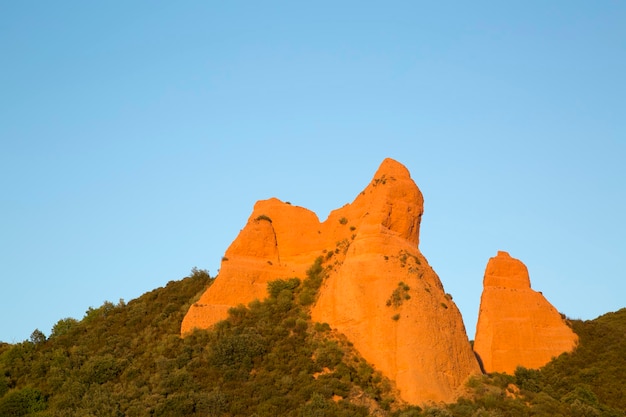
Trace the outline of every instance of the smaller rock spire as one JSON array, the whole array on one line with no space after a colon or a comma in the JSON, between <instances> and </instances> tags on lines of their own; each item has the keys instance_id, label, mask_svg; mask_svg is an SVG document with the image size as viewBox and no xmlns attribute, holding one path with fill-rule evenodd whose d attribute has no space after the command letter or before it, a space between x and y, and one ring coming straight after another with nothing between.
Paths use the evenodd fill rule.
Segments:
<instances>
[{"instance_id":1,"label":"smaller rock spire","mask_svg":"<svg viewBox=\"0 0 626 417\"><path fill-rule=\"evenodd\" d=\"M527 268L521 261L510 256L507 252L499 251L495 257L490 258L485 271L474 349L479 357L486 372L504 372L513 374L517 366L536 369L546 364L554 357L574 349L578 338L559 313L540 292L530 289L530 281Z\"/></svg>"},{"instance_id":2,"label":"smaller rock spire","mask_svg":"<svg viewBox=\"0 0 626 417\"><path fill-rule=\"evenodd\" d=\"M483 283L484 287L498 287L524 289L530 289L531 285L527 268L520 260L511 257L508 252L502 251L498 251L496 257L492 257L488 262L484 277Z\"/></svg>"}]
</instances>

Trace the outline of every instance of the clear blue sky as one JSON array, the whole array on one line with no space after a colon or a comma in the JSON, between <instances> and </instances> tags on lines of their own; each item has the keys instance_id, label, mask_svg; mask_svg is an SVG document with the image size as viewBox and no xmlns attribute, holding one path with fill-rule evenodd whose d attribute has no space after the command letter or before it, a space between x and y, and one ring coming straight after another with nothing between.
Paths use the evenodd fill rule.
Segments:
<instances>
[{"instance_id":1,"label":"clear blue sky","mask_svg":"<svg viewBox=\"0 0 626 417\"><path fill-rule=\"evenodd\" d=\"M420 247L463 313L469 336L473 338L486 262L501 249L527 264L533 286L569 317L589 319L626 305L626 3L617 1L431 2L312 2L2 1L0 13L0 340L12 343L27 339L36 327L48 335L53 324L64 317L82 318L86 310L108 301L128 300L187 275L194 265L216 275L222 255L244 225L256 200L275 197L312 209L323 220L331 210L349 202L366 186L383 158L391 157L405 164L426 198Z\"/></svg>"}]
</instances>

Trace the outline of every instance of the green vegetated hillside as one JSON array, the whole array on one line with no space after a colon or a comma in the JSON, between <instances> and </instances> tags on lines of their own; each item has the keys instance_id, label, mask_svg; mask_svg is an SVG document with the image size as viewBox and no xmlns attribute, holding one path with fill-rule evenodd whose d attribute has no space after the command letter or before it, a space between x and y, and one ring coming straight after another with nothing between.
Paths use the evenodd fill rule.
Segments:
<instances>
[{"instance_id":1,"label":"green vegetated hillside","mask_svg":"<svg viewBox=\"0 0 626 417\"><path fill-rule=\"evenodd\" d=\"M466 397L453 404L415 407L397 401L393 386L358 355L347 340L324 324L311 322L309 311L325 273L320 258L309 270L306 277L275 281L269 284L267 300L231 309L228 319L219 323L210 331L197 331L184 338L179 337L180 324L188 308L213 281L205 271L194 269L189 277L168 284L127 303L105 303L99 308L89 308L82 320L62 319L54 326L49 338L36 329L28 342L0 345L0 416L367 416L625 416L626 411L626 309L589 321L572 321L581 341L575 352L561 356L539 371L519 368L513 376L494 374L474 378L468 382Z\"/></svg>"}]
</instances>

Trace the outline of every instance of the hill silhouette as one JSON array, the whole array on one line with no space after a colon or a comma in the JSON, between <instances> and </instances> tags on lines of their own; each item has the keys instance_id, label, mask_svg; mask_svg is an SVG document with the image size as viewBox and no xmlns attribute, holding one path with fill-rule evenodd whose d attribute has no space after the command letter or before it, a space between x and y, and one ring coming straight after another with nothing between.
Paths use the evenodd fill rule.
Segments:
<instances>
[{"instance_id":1,"label":"hill silhouette","mask_svg":"<svg viewBox=\"0 0 626 417\"><path fill-rule=\"evenodd\" d=\"M36 330L29 341L0 347L0 416L61 416L74 415L97 416L356 416L360 415L397 416L625 416L626 410L626 308L590 321L571 321L580 342L574 351L560 356L539 370L518 368L513 375L495 373L472 378L467 385L465 395L455 403L424 406L408 406L399 399L393 385L357 354L345 337L329 330L329 326L311 321L306 301L319 287L324 271L320 262L312 265L305 277L269 282L267 299L231 309L227 318L210 330L197 330L184 339L179 336L180 325L187 309L213 281L205 271L194 270L190 276L149 292L131 302L105 303L97 308L90 308L81 320L60 319L49 337Z\"/></svg>"}]
</instances>

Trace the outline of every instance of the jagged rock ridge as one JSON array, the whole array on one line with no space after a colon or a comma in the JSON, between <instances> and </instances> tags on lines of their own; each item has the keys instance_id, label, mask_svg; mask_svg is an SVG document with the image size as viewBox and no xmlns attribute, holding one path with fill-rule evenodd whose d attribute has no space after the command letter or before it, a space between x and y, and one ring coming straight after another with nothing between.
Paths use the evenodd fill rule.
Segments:
<instances>
[{"instance_id":1,"label":"jagged rock ridge","mask_svg":"<svg viewBox=\"0 0 626 417\"><path fill-rule=\"evenodd\" d=\"M247 224L225 253L219 274L214 283L190 309L183 322L181 331L183 335L196 327L207 328L226 317L228 308L266 297L266 283L275 279L297 276L304 277L306 269L321 255L332 268L320 290L319 298L311 310L313 320L327 323L347 336L361 355L395 383L403 399L411 403L454 401L466 378L481 371L467 339L461 315L450 295L446 294L438 277L418 249L420 223L423 210L422 195L405 167L392 159L385 159L369 184L352 203L334 210L323 223L309 210L272 199L257 202Z\"/></svg>"},{"instance_id":2,"label":"jagged rock ridge","mask_svg":"<svg viewBox=\"0 0 626 417\"><path fill-rule=\"evenodd\" d=\"M476 331L474 349L478 355L486 372L505 372L512 375L518 365L528 368L538 368L544 365L554 357L573 350L577 343L578 338L559 313L542 294L531 289L528 271L525 265L517 259L511 257L507 252L499 251L496 257L490 258L485 271L479 314Z\"/></svg>"}]
</instances>

